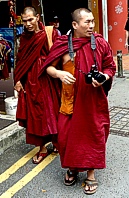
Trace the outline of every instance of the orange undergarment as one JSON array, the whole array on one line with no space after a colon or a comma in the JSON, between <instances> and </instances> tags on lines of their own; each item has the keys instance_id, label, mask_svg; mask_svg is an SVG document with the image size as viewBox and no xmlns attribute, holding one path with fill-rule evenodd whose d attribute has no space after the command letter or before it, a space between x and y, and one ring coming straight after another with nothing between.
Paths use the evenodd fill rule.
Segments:
<instances>
[{"instance_id":1,"label":"orange undergarment","mask_svg":"<svg viewBox=\"0 0 129 198\"><path fill-rule=\"evenodd\" d=\"M67 115L68 113L68 115L73 113L73 109L74 93L74 84L70 85L62 83L61 101L61 105L60 110L61 113ZM70 60L63 65L63 70L66 71L70 72L74 77L74 75L75 67L71 60Z\"/></svg>"}]
</instances>

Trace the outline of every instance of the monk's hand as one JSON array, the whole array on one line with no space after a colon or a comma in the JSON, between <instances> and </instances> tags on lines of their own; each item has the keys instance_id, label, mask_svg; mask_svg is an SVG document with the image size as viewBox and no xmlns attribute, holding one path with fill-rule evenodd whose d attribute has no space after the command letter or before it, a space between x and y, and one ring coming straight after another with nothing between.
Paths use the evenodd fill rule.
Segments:
<instances>
[{"instance_id":1,"label":"monk's hand","mask_svg":"<svg viewBox=\"0 0 129 198\"><path fill-rule=\"evenodd\" d=\"M101 83L98 82L98 81L93 78L92 79L92 85L95 87L99 87L100 86L106 81L110 78L108 75L101 72L98 72L102 74L106 77L106 80Z\"/></svg>"},{"instance_id":2,"label":"monk's hand","mask_svg":"<svg viewBox=\"0 0 129 198\"><path fill-rule=\"evenodd\" d=\"M14 87L14 89L18 92L20 92L22 90L25 92L23 87L20 81L18 81Z\"/></svg>"},{"instance_id":3,"label":"monk's hand","mask_svg":"<svg viewBox=\"0 0 129 198\"><path fill-rule=\"evenodd\" d=\"M68 84L73 84L76 80L76 78L70 73L66 71L57 70L57 76L63 83Z\"/></svg>"},{"instance_id":4,"label":"monk's hand","mask_svg":"<svg viewBox=\"0 0 129 198\"><path fill-rule=\"evenodd\" d=\"M128 42L125 43L125 48L128 48Z\"/></svg>"}]
</instances>

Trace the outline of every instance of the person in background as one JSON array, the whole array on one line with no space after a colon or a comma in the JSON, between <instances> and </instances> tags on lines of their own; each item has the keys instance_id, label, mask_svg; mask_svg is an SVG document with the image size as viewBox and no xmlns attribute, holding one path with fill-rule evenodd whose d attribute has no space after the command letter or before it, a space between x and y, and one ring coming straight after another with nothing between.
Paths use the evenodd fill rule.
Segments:
<instances>
[{"instance_id":1,"label":"person in background","mask_svg":"<svg viewBox=\"0 0 129 198\"><path fill-rule=\"evenodd\" d=\"M16 118L19 122L20 125L26 128L26 141L28 144L32 144L39 147L39 151L33 158L33 163L37 164L41 162L48 154L47 149L44 145L52 140L53 136L56 137L57 131L53 120L52 113L48 118L47 115L50 110L52 112L54 107L50 103L46 103L47 97L51 97L48 86L46 91L44 87L45 81L43 85L38 78L38 73L47 56L49 52L49 46L47 36L44 25L39 21L39 15L33 7L25 7L22 13L22 20L24 27L24 31L20 38L20 45L18 50L16 67L14 73L15 90L17 90L19 94L18 98L18 102ZM54 42L57 36L57 32L53 29L53 36L52 41ZM46 80L44 76L44 81Z\"/></svg>"},{"instance_id":2,"label":"person in background","mask_svg":"<svg viewBox=\"0 0 129 198\"><path fill-rule=\"evenodd\" d=\"M129 49L128 48L129 42L128 44L129 36L129 18L128 18L125 25L125 48Z\"/></svg>"},{"instance_id":3,"label":"person in background","mask_svg":"<svg viewBox=\"0 0 129 198\"><path fill-rule=\"evenodd\" d=\"M86 171L86 177L84 189L84 194L92 194L96 192L98 185L95 176L95 169L102 169L106 167L106 144L109 133L110 122L107 97L107 93L111 87L113 77L115 74L116 66L114 62L111 48L108 42L99 34L93 33L95 24L94 17L90 10L83 8L79 8L72 13L72 31L68 36L66 35L59 37L52 47L50 52L40 72L39 77L41 78L45 69L50 76L62 82L61 93L61 101L58 119L58 137L59 151L62 168L66 168L68 169L64 179L64 184L68 186L75 184L79 172ZM97 48L94 48L95 44Z\"/></svg>"},{"instance_id":4,"label":"person in background","mask_svg":"<svg viewBox=\"0 0 129 198\"><path fill-rule=\"evenodd\" d=\"M54 27L57 31L58 32L58 36L61 36L61 33L59 29L58 30L59 26L59 20L58 16L54 16L54 18L53 16L49 22L49 25Z\"/></svg>"}]
</instances>

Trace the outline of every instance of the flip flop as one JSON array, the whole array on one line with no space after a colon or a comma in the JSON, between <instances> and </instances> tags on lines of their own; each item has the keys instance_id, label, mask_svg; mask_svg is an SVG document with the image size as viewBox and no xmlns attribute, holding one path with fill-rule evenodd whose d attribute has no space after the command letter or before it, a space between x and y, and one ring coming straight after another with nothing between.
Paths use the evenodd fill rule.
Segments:
<instances>
[{"instance_id":1,"label":"flip flop","mask_svg":"<svg viewBox=\"0 0 129 198\"><path fill-rule=\"evenodd\" d=\"M42 160L43 162L43 158L44 159L48 156L48 152L45 153L37 152L35 156L37 157L37 160L38 160L39 157L41 157L41 159L39 161L34 160L33 158L32 161L34 164L39 164Z\"/></svg>"},{"instance_id":2,"label":"flip flop","mask_svg":"<svg viewBox=\"0 0 129 198\"><path fill-rule=\"evenodd\" d=\"M78 180L77 179L78 172L73 172L69 170L68 169L67 174L69 178L73 177L73 179L71 180L68 179L67 181L65 177L64 182L64 183L66 186L70 186L74 184L76 184L74 183Z\"/></svg>"},{"instance_id":3,"label":"flip flop","mask_svg":"<svg viewBox=\"0 0 129 198\"><path fill-rule=\"evenodd\" d=\"M91 180L87 178L85 181L85 188L87 185L88 189L87 191L84 187L83 193L84 192L86 194L90 195L95 193L97 190L98 186L98 182L95 180ZM92 190L91 191L91 187L94 187L92 186L96 186L96 188Z\"/></svg>"}]
</instances>

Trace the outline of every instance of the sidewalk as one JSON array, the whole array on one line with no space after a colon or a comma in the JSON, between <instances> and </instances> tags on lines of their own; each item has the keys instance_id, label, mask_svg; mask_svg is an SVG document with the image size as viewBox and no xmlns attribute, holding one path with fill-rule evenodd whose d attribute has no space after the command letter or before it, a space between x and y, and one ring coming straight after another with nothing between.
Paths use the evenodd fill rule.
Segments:
<instances>
[{"instance_id":1,"label":"sidewalk","mask_svg":"<svg viewBox=\"0 0 129 198\"><path fill-rule=\"evenodd\" d=\"M129 132L129 112L127 108L129 108L129 55L125 55L122 60L123 66L124 76L126 77L122 78L117 78L117 71L113 83L112 90L110 91L108 99L109 99L109 105L111 116L111 133L113 134L120 135L120 138L122 138L122 134L123 132L124 136L128 136ZM23 138L25 138L25 131L22 127L18 126L18 124L16 121L8 126L3 128L4 127L0 126L0 154L2 153L13 144L17 142L19 140ZM6 120L9 121L7 120L15 121L15 117L13 116L4 115L0 114L0 119L4 119L5 122L4 123L5 125ZM124 119L125 128L120 131L118 131L118 129L121 125L121 122L122 124ZM115 62L117 63L117 57L114 57ZM120 121L117 124L116 120ZM112 116L115 115L114 117ZM124 115L123 113L124 111ZM122 116L123 114L123 118Z\"/></svg>"}]
</instances>

